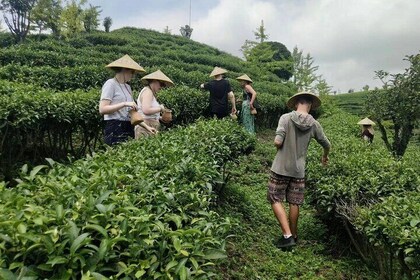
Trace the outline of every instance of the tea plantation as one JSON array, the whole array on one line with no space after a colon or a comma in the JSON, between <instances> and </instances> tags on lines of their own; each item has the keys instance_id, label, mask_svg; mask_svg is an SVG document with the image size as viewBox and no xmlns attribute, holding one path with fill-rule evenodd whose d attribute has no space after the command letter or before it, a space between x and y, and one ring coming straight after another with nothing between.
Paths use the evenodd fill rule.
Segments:
<instances>
[{"instance_id":1,"label":"tea plantation","mask_svg":"<svg viewBox=\"0 0 420 280\"><path fill-rule=\"evenodd\" d=\"M320 121L332 143L330 163L325 169L320 164L321 149L314 143L309 146L306 202L301 215L299 244L291 251L280 251L273 243L280 231L265 196L268 171L275 153L272 141L279 116L286 111L285 102L296 90L294 85L237 58L213 48L184 38L142 29L123 28L109 33L83 34L67 41L58 40L47 35L30 37L24 44L13 45L7 34L1 34L0 66L0 275L1 279L420 279L420 151L417 143L412 144L402 159L394 160L378 137L369 145L359 138L357 110L349 109L354 115L339 110L321 111ZM104 147L102 140L103 121L97 110L101 85L113 75L103 66L127 53L149 72L160 69L175 82L175 87L159 91L159 100L174 112L174 123L154 138L130 141L113 148ZM216 65L229 70L228 77L238 98L242 96L239 84L234 78L244 73L252 77L261 107L257 117L258 136L250 135L234 121L208 119L208 93L197 89ZM141 88L140 79L135 77L131 84L136 96Z\"/></svg>"}]
</instances>

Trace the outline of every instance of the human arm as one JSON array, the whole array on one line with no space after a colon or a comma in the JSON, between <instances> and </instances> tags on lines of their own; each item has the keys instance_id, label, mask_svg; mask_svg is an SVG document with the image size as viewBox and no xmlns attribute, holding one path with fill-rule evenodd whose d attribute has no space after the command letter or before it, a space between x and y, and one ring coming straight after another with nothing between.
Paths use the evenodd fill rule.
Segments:
<instances>
[{"instance_id":1,"label":"human arm","mask_svg":"<svg viewBox=\"0 0 420 280\"><path fill-rule=\"evenodd\" d=\"M228 93L228 97L232 106L232 114L236 114L237 110L236 109L235 97L232 91L231 91Z\"/></svg>"},{"instance_id":2,"label":"human arm","mask_svg":"<svg viewBox=\"0 0 420 280\"><path fill-rule=\"evenodd\" d=\"M288 125L288 121L286 116L284 115L282 115L279 120L278 125L276 131L276 135L274 140L274 144L277 149L280 149L282 146L285 138Z\"/></svg>"},{"instance_id":3,"label":"human arm","mask_svg":"<svg viewBox=\"0 0 420 280\"><path fill-rule=\"evenodd\" d=\"M251 93L252 96L250 102L250 108L253 109L254 109L254 104L256 97L257 93L256 92L252 87L252 86L248 84L248 85L245 86L246 91L250 93Z\"/></svg>"},{"instance_id":4,"label":"human arm","mask_svg":"<svg viewBox=\"0 0 420 280\"><path fill-rule=\"evenodd\" d=\"M161 105L158 107L152 107L153 96L153 92L149 89L144 91L139 98L141 98L142 110L142 112L146 115L151 115L162 112L165 106Z\"/></svg>"},{"instance_id":5,"label":"human arm","mask_svg":"<svg viewBox=\"0 0 420 280\"><path fill-rule=\"evenodd\" d=\"M100 101L99 107L99 111L101 115L107 114L111 114L115 112L120 110L125 107L131 107L131 109L137 110L137 106L135 102L123 102L111 105L111 100L104 99Z\"/></svg>"},{"instance_id":6,"label":"human arm","mask_svg":"<svg viewBox=\"0 0 420 280\"><path fill-rule=\"evenodd\" d=\"M315 138L318 143L323 147L323 154L321 160L322 165L327 165L329 160L328 156L331 148L331 144L327 137L326 136L321 126L317 121L315 124Z\"/></svg>"},{"instance_id":7,"label":"human arm","mask_svg":"<svg viewBox=\"0 0 420 280\"><path fill-rule=\"evenodd\" d=\"M111 114L124 108L125 107L132 107L129 109L133 109L137 110L137 106L135 102L130 101L115 103L116 104L111 104L112 102L115 98L116 92L115 83L113 79L109 79L111 80L106 81L102 88L99 106L99 113L102 115L107 114Z\"/></svg>"},{"instance_id":8,"label":"human arm","mask_svg":"<svg viewBox=\"0 0 420 280\"><path fill-rule=\"evenodd\" d=\"M322 165L325 166L327 165L329 160L328 156L330 149L330 147L326 148L323 149L323 154L321 160Z\"/></svg>"}]
</instances>

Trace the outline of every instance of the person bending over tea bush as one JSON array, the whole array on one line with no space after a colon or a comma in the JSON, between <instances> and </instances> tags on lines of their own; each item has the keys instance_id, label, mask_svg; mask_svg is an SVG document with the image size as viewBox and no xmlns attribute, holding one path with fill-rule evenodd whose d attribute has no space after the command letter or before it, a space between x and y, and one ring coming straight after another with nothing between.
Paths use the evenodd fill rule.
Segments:
<instances>
[{"instance_id":1,"label":"person bending over tea bush","mask_svg":"<svg viewBox=\"0 0 420 280\"><path fill-rule=\"evenodd\" d=\"M223 78L223 74L227 73L227 70L219 67L215 67L209 76L215 79L209 82L201 84L200 88L210 91L210 104L211 114L216 117L220 119L225 117L229 115L228 108L228 98L232 106L232 114L236 114L236 110L235 97L231 88L229 81Z\"/></svg>"},{"instance_id":2,"label":"person bending over tea bush","mask_svg":"<svg viewBox=\"0 0 420 280\"><path fill-rule=\"evenodd\" d=\"M138 124L135 128L135 138L146 137L154 134L160 129L161 113L164 113L166 109L165 109L164 105L158 103L157 98L157 93L164 87L172 86L173 83L162 71L158 70L148 75L147 75L141 79L146 85L141 91L138 97L137 102L139 109L140 114L142 115L146 124L151 127L156 131L152 132L148 129Z\"/></svg>"},{"instance_id":3,"label":"person bending over tea bush","mask_svg":"<svg viewBox=\"0 0 420 280\"><path fill-rule=\"evenodd\" d=\"M127 83L129 81L133 78L136 72L145 72L145 70L128 55L124 55L123 57L105 66L115 71L115 75L114 78L108 79L103 86L100 99L99 108L100 114L104 116L105 123L104 136L105 143L112 146L119 143L134 137L134 129L131 124L130 119L130 111L137 110L137 106L133 99L131 88ZM153 132L155 130L142 122L142 126L149 131Z\"/></svg>"}]
</instances>

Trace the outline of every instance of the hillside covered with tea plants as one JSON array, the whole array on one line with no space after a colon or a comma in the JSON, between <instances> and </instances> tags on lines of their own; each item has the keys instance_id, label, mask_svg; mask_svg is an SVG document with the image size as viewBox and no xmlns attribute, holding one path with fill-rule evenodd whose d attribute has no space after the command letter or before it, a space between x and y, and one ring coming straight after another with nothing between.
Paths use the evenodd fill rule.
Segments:
<instances>
[{"instance_id":1,"label":"hillside covered with tea plants","mask_svg":"<svg viewBox=\"0 0 420 280\"><path fill-rule=\"evenodd\" d=\"M28 37L24 43L16 45L8 34L1 34L0 65L0 153L1 157L0 178L10 179L16 168L15 163L44 163L43 158L63 159L69 155L78 158L97 149L101 143L102 118L97 112L101 85L114 74L104 66L127 53L147 70L148 74L159 68L175 82L175 87L162 91L159 95L160 102L174 111L174 125L190 123L200 117L208 114L208 93L199 90L199 85L210 79L209 74L215 65L229 70L228 77L238 98L242 96L241 90L235 78L246 73L254 79L255 88L259 94L258 100L262 107L256 124L272 126L276 124L278 117L285 109L285 99L294 92L294 86L273 74L216 49L179 36L168 35L154 31L132 28L124 28L108 33L100 32L80 35L74 39L60 40L48 35ZM136 96L141 88L140 76L132 80L133 94Z\"/></svg>"},{"instance_id":2,"label":"hillside covered with tea plants","mask_svg":"<svg viewBox=\"0 0 420 280\"><path fill-rule=\"evenodd\" d=\"M292 84L252 64L208 46L180 37L143 29L123 28L112 32L84 34L70 40L59 40L47 35L29 37L23 44L14 45L8 34L1 34L0 65L0 279L340 279L416 279L420 276L419 251L420 230L419 203L420 172L418 143L410 143L404 157L394 158L377 135L372 145L362 141L357 123L362 98L349 96L345 103L353 115L341 111L332 103L325 102L320 121L332 143L330 162L326 169L319 166L320 148L314 143L309 146L307 172L307 199L302 211L298 246L291 251L281 251L272 243L280 231L265 196L269 169L275 153L272 141L279 116L286 111L285 101L297 90ZM158 99L174 111L174 123L156 137L132 141L105 150L102 143L103 120L97 111L101 85L114 74L103 66L127 53L150 73L159 68L175 82L175 86L161 91ZM208 76L215 65L229 70L228 77L238 98L243 94L235 77L245 73L252 77L261 107L257 116L258 137L248 133L232 120L208 120L208 93L197 89L201 83L210 80ZM142 87L138 76L131 83L135 96Z\"/></svg>"}]
</instances>

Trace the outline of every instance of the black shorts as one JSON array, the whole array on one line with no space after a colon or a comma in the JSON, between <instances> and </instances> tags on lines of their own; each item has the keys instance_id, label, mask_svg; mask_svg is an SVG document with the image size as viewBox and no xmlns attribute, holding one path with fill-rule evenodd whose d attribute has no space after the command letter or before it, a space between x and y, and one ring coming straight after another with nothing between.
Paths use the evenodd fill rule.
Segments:
<instances>
[{"instance_id":1,"label":"black shorts","mask_svg":"<svg viewBox=\"0 0 420 280\"><path fill-rule=\"evenodd\" d=\"M111 146L134 138L134 129L130 122L131 121L110 120L106 120L105 123L104 135L104 139L105 143Z\"/></svg>"}]
</instances>

